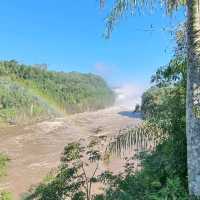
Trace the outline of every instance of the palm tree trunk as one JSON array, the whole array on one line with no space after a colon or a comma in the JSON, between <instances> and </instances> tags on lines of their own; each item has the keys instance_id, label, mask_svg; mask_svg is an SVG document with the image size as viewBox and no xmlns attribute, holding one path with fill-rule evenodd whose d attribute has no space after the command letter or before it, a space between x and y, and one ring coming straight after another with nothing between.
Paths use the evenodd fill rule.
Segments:
<instances>
[{"instance_id":1,"label":"palm tree trunk","mask_svg":"<svg viewBox=\"0 0 200 200\"><path fill-rule=\"evenodd\" d=\"M188 54L187 91L187 114L186 118L187 132L187 142L188 178L189 190L190 194L195 196L200 197L200 108L200 65L200 9L199 0L188 0L187 3L188 18L187 29Z\"/></svg>"}]
</instances>

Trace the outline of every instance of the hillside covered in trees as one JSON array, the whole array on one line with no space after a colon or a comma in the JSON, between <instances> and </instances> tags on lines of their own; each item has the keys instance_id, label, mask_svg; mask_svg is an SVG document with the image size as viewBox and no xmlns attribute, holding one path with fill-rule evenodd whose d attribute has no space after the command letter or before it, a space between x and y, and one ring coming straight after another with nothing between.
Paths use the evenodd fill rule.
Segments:
<instances>
[{"instance_id":1,"label":"hillside covered in trees","mask_svg":"<svg viewBox=\"0 0 200 200\"><path fill-rule=\"evenodd\" d=\"M30 120L35 120L42 119L53 116L65 114L69 114L79 112L97 110L111 105L114 101L114 93L107 85L105 81L99 76L91 74L84 74L76 72L72 72L68 73L48 71L46 67L38 65L30 66L24 64L20 64L15 61L2 61L0 64L0 121L13 123L22 122L26 122Z\"/></svg>"}]
</instances>

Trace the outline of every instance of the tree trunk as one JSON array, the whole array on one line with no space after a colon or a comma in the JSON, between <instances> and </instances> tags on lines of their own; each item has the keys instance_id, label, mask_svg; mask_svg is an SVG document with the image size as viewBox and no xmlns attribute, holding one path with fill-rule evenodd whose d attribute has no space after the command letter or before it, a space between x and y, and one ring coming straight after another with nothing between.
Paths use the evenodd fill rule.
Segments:
<instances>
[{"instance_id":1,"label":"tree trunk","mask_svg":"<svg viewBox=\"0 0 200 200\"><path fill-rule=\"evenodd\" d=\"M187 3L188 20L187 25L187 36L188 54L187 89L187 114L186 118L187 132L187 142L188 178L189 190L190 194L195 196L200 197L200 9L199 0L188 0Z\"/></svg>"}]
</instances>

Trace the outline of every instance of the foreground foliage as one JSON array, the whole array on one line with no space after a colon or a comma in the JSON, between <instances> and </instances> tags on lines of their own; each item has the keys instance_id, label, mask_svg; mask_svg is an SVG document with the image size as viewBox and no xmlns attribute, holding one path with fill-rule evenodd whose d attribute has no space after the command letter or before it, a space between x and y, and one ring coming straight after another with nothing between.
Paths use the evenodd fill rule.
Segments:
<instances>
[{"instance_id":1,"label":"foreground foliage","mask_svg":"<svg viewBox=\"0 0 200 200\"><path fill-rule=\"evenodd\" d=\"M45 181L35 188L31 189L30 193L24 194L23 200L64 200L68 199L73 200L90 200L94 199L92 192L92 188L93 184L97 182L98 177L97 176L97 172L99 168L99 164L102 159L102 152L98 149L101 149L101 141L97 138L95 138L89 142L89 144L81 142L82 143L69 143L65 148L61 158L61 163L58 169L52 173L47 177Z\"/></svg>"}]
</instances>

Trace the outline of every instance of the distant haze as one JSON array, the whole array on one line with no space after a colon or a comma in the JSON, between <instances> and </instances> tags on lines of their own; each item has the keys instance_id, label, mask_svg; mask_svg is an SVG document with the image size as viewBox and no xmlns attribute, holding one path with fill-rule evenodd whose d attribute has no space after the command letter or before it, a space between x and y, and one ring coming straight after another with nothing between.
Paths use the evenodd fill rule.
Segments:
<instances>
[{"instance_id":1,"label":"distant haze","mask_svg":"<svg viewBox=\"0 0 200 200\"><path fill-rule=\"evenodd\" d=\"M144 91L144 89L136 86L132 84L124 84L123 86L117 87L113 89L115 92L117 96L115 104L116 106L120 106L125 107L129 109L134 109L136 104L141 104L141 98L142 94Z\"/></svg>"}]
</instances>

